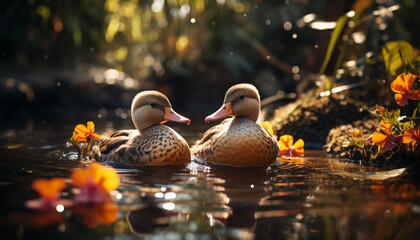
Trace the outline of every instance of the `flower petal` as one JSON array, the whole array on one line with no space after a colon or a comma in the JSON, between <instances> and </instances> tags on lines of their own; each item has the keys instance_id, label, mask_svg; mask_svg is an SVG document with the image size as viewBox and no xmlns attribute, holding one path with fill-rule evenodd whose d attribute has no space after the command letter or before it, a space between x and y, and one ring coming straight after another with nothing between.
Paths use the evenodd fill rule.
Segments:
<instances>
[{"instance_id":1,"label":"flower petal","mask_svg":"<svg viewBox=\"0 0 420 240\"><path fill-rule=\"evenodd\" d=\"M280 151L288 151L292 145L293 143L293 136L289 135L284 135L280 137L279 142L280 147Z\"/></svg>"},{"instance_id":2,"label":"flower petal","mask_svg":"<svg viewBox=\"0 0 420 240\"><path fill-rule=\"evenodd\" d=\"M83 124L79 124L75 127L75 131L78 133L85 133L85 135L88 131L88 129Z\"/></svg>"},{"instance_id":3,"label":"flower petal","mask_svg":"<svg viewBox=\"0 0 420 240\"><path fill-rule=\"evenodd\" d=\"M395 94L395 99L396 103L400 106L404 106L408 104L407 97L407 95L405 94Z\"/></svg>"},{"instance_id":4,"label":"flower petal","mask_svg":"<svg viewBox=\"0 0 420 240\"><path fill-rule=\"evenodd\" d=\"M274 131L272 127L272 124L268 121L264 121L260 123L261 126L271 134L269 135L274 135Z\"/></svg>"},{"instance_id":5,"label":"flower petal","mask_svg":"<svg viewBox=\"0 0 420 240\"><path fill-rule=\"evenodd\" d=\"M50 179L38 178L32 183L32 187L40 194L42 198L48 201L51 201L56 199L60 196L58 195L60 191L67 187L67 185L63 178L54 178Z\"/></svg>"},{"instance_id":6,"label":"flower petal","mask_svg":"<svg viewBox=\"0 0 420 240\"><path fill-rule=\"evenodd\" d=\"M86 186L89 178L89 172L85 169L77 169L75 170L74 170L71 176L72 185L76 186L77 187L82 187Z\"/></svg>"},{"instance_id":7,"label":"flower petal","mask_svg":"<svg viewBox=\"0 0 420 240\"><path fill-rule=\"evenodd\" d=\"M92 121L88 121L87 124L87 130L89 134L92 134L94 132L95 128L95 126L93 122Z\"/></svg>"},{"instance_id":8,"label":"flower petal","mask_svg":"<svg viewBox=\"0 0 420 240\"><path fill-rule=\"evenodd\" d=\"M394 148L397 144L396 142L391 140L392 139L387 139L387 141L385 141L384 147L382 149L383 153L384 152L388 151Z\"/></svg>"},{"instance_id":9,"label":"flower petal","mask_svg":"<svg viewBox=\"0 0 420 240\"><path fill-rule=\"evenodd\" d=\"M118 187L120 183L119 177L114 168L106 166L102 166L102 164L97 162L90 164L87 168L75 170L74 171L71 177L74 186L81 188L81 192L75 197L76 201L81 202L102 202L109 198L109 193Z\"/></svg>"},{"instance_id":10,"label":"flower petal","mask_svg":"<svg viewBox=\"0 0 420 240\"><path fill-rule=\"evenodd\" d=\"M118 174L116 173L114 168L110 167L103 167L102 170L103 170L102 175L103 173L102 177L104 180L102 184L103 184L103 186L107 191L109 193L113 190L114 190L119 186L120 182L120 180Z\"/></svg>"},{"instance_id":11,"label":"flower petal","mask_svg":"<svg viewBox=\"0 0 420 240\"><path fill-rule=\"evenodd\" d=\"M100 183L102 180L103 172L102 168L102 164L97 162L90 164L87 170L89 174L90 178L91 178L93 183L96 184Z\"/></svg>"},{"instance_id":12,"label":"flower petal","mask_svg":"<svg viewBox=\"0 0 420 240\"><path fill-rule=\"evenodd\" d=\"M293 145L295 153L298 156L304 156L304 141L301 139L300 139Z\"/></svg>"},{"instance_id":13,"label":"flower petal","mask_svg":"<svg viewBox=\"0 0 420 240\"><path fill-rule=\"evenodd\" d=\"M94 133L90 135L90 138L95 139L101 139L101 136L95 133Z\"/></svg>"},{"instance_id":14,"label":"flower petal","mask_svg":"<svg viewBox=\"0 0 420 240\"><path fill-rule=\"evenodd\" d=\"M409 128L404 134L402 142L405 143L412 143L413 146L420 142L420 128L417 129L413 128Z\"/></svg>"},{"instance_id":15,"label":"flower petal","mask_svg":"<svg viewBox=\"0 0 420 240\"><path fill-rule=\"evenodd\" d=\"M420 100L420 90L414 90L410 91L407 95L407 99L408 98L412 100Z\"/></svg>"},{"instance_id":16,"label":"flower petal","mask_svg":"<svg viewBox=\"0 0 420 240\"><path fill-rule=\"evenodd\" d=\"M408 87L408 90L406 85L405 78L405 74L403 73L398 76L397 77L391 84L391 88L394 92L399 93L403 93L408 91L409 89Z\"/></svg>"},{"instance_id":17,"label":"flower petal","mask_svg":"<svg viewBox=\"0 0 420 240\"><path fill-rule=\"evenodd\" d=\"M412 85L417 77L417 76L413 74L409 74L405 75L405 73L403 73L404 75L404 80L406 85L406 89L409 90L411 89Z\"/></svg>"},{"instance_id":18,"label":"flower petal","mask_svg":"<svg viewBox=\"0 0 420 240\"><path fill-rule=\"evenodd\" d=\"M407 130L404 134L402 142L405 143L410 143L414 140L413 138L413 134L414 128L411 128Z\"/></svg>"},{"instance_id":19,"label":"flower petal","mask_svg":"<svg viewBox=\"0 0 420 240\"><path fill-rule=\"evenodd\" d=\"M381 130L387 135L391 135L392 123L382 120L380 123L381 127Z\"/></svg>"},{"instance_id":20,"label":"flower petal","mask_svg":"<svg viewBox=\"0 0 420 240\"><path fill-rule=\"evenodd\" d=\"M385 143L389 136L386 135L378 131L375 131L372 136L372 142L376 145L383 147L385 146Z\"/></svg>"}]
</instances>

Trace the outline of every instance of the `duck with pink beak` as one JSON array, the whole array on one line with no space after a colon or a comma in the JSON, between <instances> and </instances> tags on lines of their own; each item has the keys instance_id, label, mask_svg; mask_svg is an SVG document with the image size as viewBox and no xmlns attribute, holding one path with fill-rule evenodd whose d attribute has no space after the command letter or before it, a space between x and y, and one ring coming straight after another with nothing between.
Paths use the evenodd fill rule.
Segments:
<instances>
[{"instance_id":1,"label":"duck with pink beak","mask_svg":"<svg viewBox=\"0 0 420 240\"><path fill-rule=\"evenodd\" d=\"M198 143L192 147L192 154L206 161L216 164L242 167L249 166L268 166L274 163L279 151L279 147L277 141L261 125L256 123L260 112L260 99L258 91L255 86L248 84L237 84L229 89L226 93L223 104L219 110L205 118L206 122L216 121L230 116L233 117L225 120L220 124L209 129Z\"/></svg>"}]
</instances>

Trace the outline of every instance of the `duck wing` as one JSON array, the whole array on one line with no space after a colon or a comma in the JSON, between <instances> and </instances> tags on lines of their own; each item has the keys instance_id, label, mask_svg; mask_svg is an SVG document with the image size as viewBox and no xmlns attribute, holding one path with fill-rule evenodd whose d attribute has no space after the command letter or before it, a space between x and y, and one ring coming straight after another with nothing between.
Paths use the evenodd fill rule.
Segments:
<instances>
[{"instance_id":1,"label":"duck wing","mask_svg":"<svg viewBox=\"0 0 420 240\"><path fill-rule=\"evenodd\" d=\"M111 138L123 136L128 136L126 137L137 135L139 134L138 130L134 129L130 130L120 130L113 133L110 137Z\"/></svg>"},{"instance_id":2,"label":"duck wing","mask_svg":"<svg viewBox=\"0 0 420 240\"><path fill-rule=\"evenodd\" d=\"M130 130L120 130L113 133L109 138L102 141L99 146L99 149L101 153L106 154L115 149L116 149L122 145L126 144L130 139L138 135L140 135L139 134L138 130L134 129Z\"/></svg>"},{"instance_id":3,"label":"duck wing","mask_svg":"<svg viewBox=\"0 0 420 240\"><path fill-rule=\"evenodd\" d=\"M106 139L100 143L99 148L99 149L102 154L106 154L124 144L130 139L128 136L116 136Z\"/></svg>"},{"instance_id":4,"label":"duck wing","mask_svg":"<svg viewBox=\"0 0 420 240\"><path fill-rule=\"evenodd\" d=\"M212 127L205 132L202 138L199 143L200 144L204 144L215 136L215 134L219 133L229 126L233 118L229 118L222 121L221 124Z\"/></svg>"}]
</instances>

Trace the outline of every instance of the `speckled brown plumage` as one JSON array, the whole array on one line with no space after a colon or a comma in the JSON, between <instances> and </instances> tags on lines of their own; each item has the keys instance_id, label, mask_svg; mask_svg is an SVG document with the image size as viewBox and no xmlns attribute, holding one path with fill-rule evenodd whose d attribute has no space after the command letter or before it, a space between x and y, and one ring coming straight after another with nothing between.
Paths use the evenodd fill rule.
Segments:
<instances>
[{"instance_id":1,"label":"speckled brown plumage","mask_svg":"<svg viewBox=\"0 0 420 240\"><path fill-rule=\"evenodd\" d=\"M260 125L245 117L236 117L234 120L230 119L226 120L221 124L214 127L208 130L201 141L192 147L192 154L205 160L216 164L236 166L268 166L274 163L279 151L276 140L264 129Z\"/></svg>"},{"instance_id":2,"label":"speckled brown plumage","mask_svg":"<svg viewBox=\"0 0 420 240\"><path fill-rule=\"evenodd\" d=\"M226 93L223 105L219 110L206 118L206 121L214 121L227 116L233 116L233 118L226 119L220 124L209 129L198 143L192 147L192 154L209 162L217 164L235 166L268 166L274 163L280 150L276 139L272 136L260 125L256 123L260 109L260 101L258 91L252 84L239 84L230 88Z\"/></svg>"},{"instance_id":3,"label":"speckled brown plumage","mask_svg":"<svg viewBox=\"0 0 420 240\"><path fill-rule=\"evenodd\" d=\"M179 134L169 127L164 125L154 125L144 130L140 136L137 130L129 130L124 134L120 131L112 137L103 141L99 147L101 154L99 161L112 161L136 165L150 165L173 164L182 164L190 161L190 151L187 143Z\"/></svg>"},{"instance_id":4,"label":"speckled brown plumage","mask_svg":"<svg viewBox=\"0 0 420 240\"><path fill-rule=\"evenodd\" d=\"M174 164L180 164L187 163L191 160L189 147L186 141L175 131L169 127L161 124L168 121L190 124L190 120L176 113L165 95L156 91L143 91L136 95L132 102L131 113L133 122L137 129L129 130L121 130L114 133L109 138L102 141L99 147L94 147L92 155L92 158L101 161L111 161L135 165L151 165Z\"/></svg>"}]
</instances>

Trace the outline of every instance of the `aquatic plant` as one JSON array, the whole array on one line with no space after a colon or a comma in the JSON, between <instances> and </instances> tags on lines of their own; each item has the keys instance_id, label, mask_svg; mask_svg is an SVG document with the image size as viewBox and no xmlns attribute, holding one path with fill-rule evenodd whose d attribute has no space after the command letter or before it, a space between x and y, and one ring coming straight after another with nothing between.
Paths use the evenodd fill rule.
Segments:
<instances>
[{"instance_id":1,"label":"aquatic plant","mask_svg":"<svg viewBox=\"0 0 420 240\"><path fill-rule=\"evenodd\" d=\"M44 179L46 178L38 178L32 182L32 188L42 197L38 199L32 199L25 202L26 207L33 209L43 210L47 210L54 209L59 205L70 205L70 203L66 201L60 199L60 193L63 189L67 188L67 184L64 179L60 178Z\"/></svg>"},{"instance_id":2,"label":"aquatic plant","mask_svg":"<svg viewBox=\"0 0 420 240\"><path fill-rule=\"evenodd\" d=\"M289 135L284 135L279 138L280 151L280 155L289 156L304 156L304 141L301 139L300 139L293 144L293 136Z\"/></svg>"},{"instance_id":3,"label":"aquatic plant","mask_svg":"<svg viewBox=\"0 0 420 240\"><path fill-rule=\"evenodd\" d=\"M101 136L95 133L94 134L95 127L94 123L92 121L88 121L86 127L82 124L78 124L75 128L72 136L70 139L70 143L74 146L75 146L78 151L78 156L79 160L82 156L83 160L86 156L91 146L93 139L99 139L102 137ZM79 142L80 144L80 142L84 142L84 143L80 149Z\"/></svg>"},{"instance_id":4,"label":"aquatic plant","mask_svg":"<svg viewBox=\"0 0 420 240\"><path fill-rule=\"evenodd\" d=\"M119 186L120 180L118 175L113 167L105 166L96 162L91 164L87 168L77 169L72 172L71 178L73 186L78 187L80 191L75 191L76 195L74 200L77 202L83 202L87 203L92 202L104 202L108 200L110 196L110 192L115 189Z\"/></svg>"}]
</instances>

